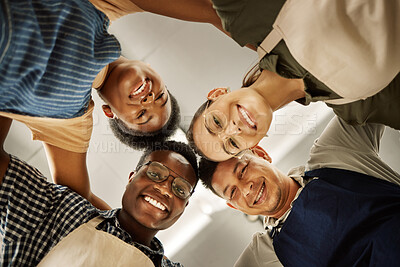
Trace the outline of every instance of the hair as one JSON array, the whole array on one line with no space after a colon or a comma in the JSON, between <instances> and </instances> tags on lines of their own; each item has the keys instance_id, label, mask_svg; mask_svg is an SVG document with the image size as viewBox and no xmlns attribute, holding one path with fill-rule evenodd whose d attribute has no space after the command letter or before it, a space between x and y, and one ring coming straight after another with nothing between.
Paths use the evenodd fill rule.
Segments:
<instances>
[{"instance_id":1,"label":"hair","mask_svg":"<svg viewBox=\"0 0 400 267\"><path fill-rule=\"evenodd\" d=\"M198 109L194 115L192 119L191 123L188 130L187 129L186 137L190 146L197 154L203 158L208 158L199 150L194 141L193 134L193 126L195 122L201 115L203 113L207 106L208 104L209 106L213 103L212 100L208 100L202 104Z\"/></svg>"},{"instance_id":2,"label":"hair","mask_svg":"<svg viewBox=\"0 0 400 267\"><path fill-rule=\"evenodd\" d=\"M111 128L116 138L120 140L124 144L137 150L143 150L147 148L154 143L159 143L164 141L173 134L178 127L180 122L180 109L176 99L172 94L168 91L171 101L171 113L170 117L165 125L160 129L156 131L152 132L145 132L137 131L133 130L126 125L123 121L117 118L113 119L109 119L110 128Z\"/></svg>"},{"instance_id":3,"label":"hair","mask_svg":"<svg viewBox=\"0 0 400 267\"><path fill-rule=\"evenodd\" d=\"M216 195L220 198L222 196L218 195L212 186L212 179L217 167L220 162L215 162L207 159L203 157L201 157L199 164L199 178L204 186L206 188L210 190Z\"/></svg>"},{"instance_id":4,"label":"hair","mask_svg":"<svg viewBox=\"0 0 400 267\"><path fill-rule=\"evenodd\" d=\"M195 188L197 184L199 178L198 173L198 167L197 160L196 156L194 152L190 147L190 146L184 143L176 141L164 141L160 142L151 143L142 154L136 167L136 171L138 171L140 167L144 164L149 155L155 151L172 151L177 153L183 156L190 164L194 170L196 177L196 183L194 187Z\"/></svg>"},{"instance_id":5,"label":"hair","mask_svg":"<svg viewBox=\"0 0 400 267\"><path fill-rule=\"evenodd\" d=\"M261 74L261 70L258 63L256 63L256 64L252 66L250 70L247 72L242 81L242 87L248 87L252 85L259 77Z\"/></svg>"}]
</instances>

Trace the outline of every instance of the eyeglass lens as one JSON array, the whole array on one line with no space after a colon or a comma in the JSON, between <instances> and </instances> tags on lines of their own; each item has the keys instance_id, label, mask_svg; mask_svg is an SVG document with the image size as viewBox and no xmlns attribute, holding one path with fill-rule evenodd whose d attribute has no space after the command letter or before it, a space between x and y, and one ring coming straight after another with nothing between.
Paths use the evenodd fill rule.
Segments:
<instances>
[{"instance_id":1,"label":"eyeglass lens","mask_svg":"<svg viewBox=\"0 0 400 267\"><path fill-rule=\"evenodd\" d=\"M159 183L165 181L170 175L170 170L160 163L156 162L151 162L148 167L146 173L148 177L149 178L154 181ZM187 181L183 178L179 177L175 177L172 183L172 190L174 194L178 197L182 199L184 199L188 198L191 194L193 189L189 182Z\"/></svg>"},{"instance_id":2,"label":"eyeglass lens","mask_svg":"<svg viewBox=\"0 0 400 267\"><path fill-rule=\"evenodd\" d=\"M205 126L209 131L213 133L218 134L222 133L226 129L228 122L227 124L227 119L225 115L221 112L217 110L213 110L204 115L204 120ZM223 141L224 150L231 155L236 155L242 151L245 144L244 140L241 136L233 135L231 136L227 136Z\"/></svg>"}]
</instances>

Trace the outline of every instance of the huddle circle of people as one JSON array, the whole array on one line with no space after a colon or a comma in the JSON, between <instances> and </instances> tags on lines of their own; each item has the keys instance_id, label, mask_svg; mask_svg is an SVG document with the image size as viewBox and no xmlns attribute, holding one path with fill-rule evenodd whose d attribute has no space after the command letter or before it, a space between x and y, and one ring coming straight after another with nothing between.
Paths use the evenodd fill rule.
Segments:
<instances>
[{"instance_id":1,"label":"huddle circle of people","mask_svg":"<svg viewBox=\"0 0 400 267\"><path fill-rule=\"evenodd\" d=\"M308 0L304 1L188 0L157 1L151 0L34 0L0 0L0 143L1 266L184 266L168 258L156 234L171 227L182 215L199 182L234 209L263 218L264 231L255 233L250 243L237 258L235 266L397 266L400 261L400 175L382 160L378 153L385 126L400 131L400 0L380 1ZM256 52L259 60L244 77L241 87L231 91L227 86L205 89L203 102L193 116L184 141L171 140L181 127L180 109L174 89L167 89L163 77L147 63L122 56L119 40L108 31L110 23L127 15L142 12L148 12L181 20L210 24L238 44ZM267 150L258 144L267 136L276 112L294 101L305 106L322 100L335 115L312 146L304 166L294 168L287 174L275 167ZM142 153L138 163L126 176L126 187L121 199L121 208L114 208L92 192L87 165L87 155L93 128L94 102L91 95L92 91L98 94L102 110L113 134L119 142ZM13 120L23 123L31 130L33 139L43 142L53 182L19 156L8 154L5 144Z\"/></svg>"}]
</instances>

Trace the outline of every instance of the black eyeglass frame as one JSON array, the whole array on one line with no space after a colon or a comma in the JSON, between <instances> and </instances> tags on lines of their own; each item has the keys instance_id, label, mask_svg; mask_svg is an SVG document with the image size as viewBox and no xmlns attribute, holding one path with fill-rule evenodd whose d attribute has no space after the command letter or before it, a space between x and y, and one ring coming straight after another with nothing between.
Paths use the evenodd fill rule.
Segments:
<instances>
[{"instance_id":1,"label":"black eyeglass frame","mask_svg":"<svg viewBox=\"0 0 400 267\"><path fill-rule=\"evenodd\" d=\"M148 162L137 167L138 172L142 167L147 166L154 162L159 164L168 170L168 177L167 175L164 179L157 181L149 177L149 176L146 171L146 174L147 178L157 183L159 183L163 182L169 178L169 176L171 176L175 179L173 179L171 184L173 185L174 181L178 178L183 180L184 181L190 186L191 190L189 194L186 198L183 198L178 195L173 190L171 191L175 194L174 195L181 199L187 199L191 197L195 190L193 186L184 178L180 175L171 169L160 162L156 161L148 161ZM175 177L171 175L171 172L175 174L176 175Z\"/></svg>"}]
</instances>

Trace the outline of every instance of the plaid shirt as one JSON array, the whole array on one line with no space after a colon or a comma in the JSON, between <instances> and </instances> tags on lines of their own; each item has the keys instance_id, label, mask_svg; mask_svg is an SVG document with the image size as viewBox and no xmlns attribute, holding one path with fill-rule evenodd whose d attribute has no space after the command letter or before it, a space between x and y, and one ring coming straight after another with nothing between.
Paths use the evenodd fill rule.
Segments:
<instances>
[{"instance_id":1,"label":"plaid shirt","mask_svg":"<svg viewBox=\"0 0 400 267\"><path fill-rule=\"evenodd\" d=\"M105 220L97 226L97 230L103 230L138 248L151 259L156 266L182 266L181 264L171 262L163 257L163 246L157 238L153 238L151 246L153 249L134 242L129 234L121 228L117 218L119 209L107 211L101 211L92 206L87 200L66 187L50 183L46 179L37 169L12 156L8 168L0 188L0 217L1 253L0 266L36 266L47 253L59 242L71 232L94 217L101 215Z\"/></svg>"}]
</instances>

